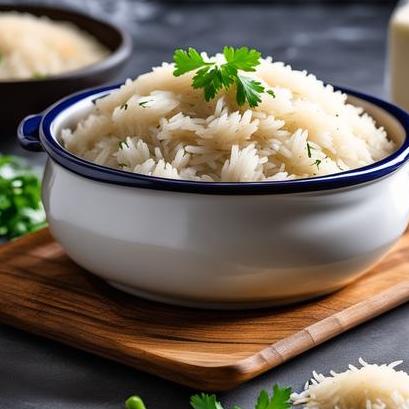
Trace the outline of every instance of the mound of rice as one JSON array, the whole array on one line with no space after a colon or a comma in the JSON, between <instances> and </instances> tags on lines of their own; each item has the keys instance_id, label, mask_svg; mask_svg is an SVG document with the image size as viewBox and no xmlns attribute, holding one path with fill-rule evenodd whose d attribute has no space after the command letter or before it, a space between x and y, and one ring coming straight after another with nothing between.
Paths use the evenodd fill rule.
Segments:
<instances>
[{"instance_id":1,"label":"mound of rice","mask_svg":"<svg viewBox=\"0 0 409 409\"><path fill-rule=\"evenodd\" d=\"M394 368L402 363L402 360L385 365L368 364L360 357L361 369L349 364L349 370L342 373L331 372L331 376L327 377L321 374L313 373L313 378L305 386L305 390L299 394L293 392L291 399L294 405L302 405L307 409L409 409L409 375L403 371L398 371Z\"/></svg>"},{"instance_id":2,"label":"mound of rice","mask_svg":"<svg viewBox=\"0 0 409 409\"><path fill-rule=\"evenodd\" d=\"M174 77L174 65L165 63L133 81L129 80L118 90L96 101L94 110L72 130L66 129L61 132L61 139L65 147L74 154L98 164L142 174L166 178L224 182L272 181L311 177L335 173L368 165L385 157L395 149L394 143L388 139L384 130L376 126L374 120L358 108L346 103L346 96L304 72L294 70L280 62L272 62L271 58L263 59L255 72L245 74L261 82L269 90L273 90L275 95L264 93L260 104L256 108L238 107L235 97L235 90L222 91L210 103L204 100L203 91L192 89L192 73ZM223 63L225 58L219 54L210 59Z\"/></svg>"},{"instance_id":3,"label":"mound of rice","mask_svg":"<svg viewBox=\"0 0 409 409\"><path fill-rule=\"evenodd\" d=\"M105 57L107 50L87 33L80 30L72 24L52 21L46 17L37 17L30 14L11 12L0 12L0 80L39 78L72 70L94 63Z\"/></svg>"}]
</instances>

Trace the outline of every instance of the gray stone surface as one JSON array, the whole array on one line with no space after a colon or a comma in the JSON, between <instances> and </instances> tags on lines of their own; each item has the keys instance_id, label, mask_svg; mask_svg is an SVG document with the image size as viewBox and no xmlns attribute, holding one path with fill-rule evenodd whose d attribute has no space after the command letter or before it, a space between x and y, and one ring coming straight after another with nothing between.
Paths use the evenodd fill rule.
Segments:
<instances>
[{"instance_id":1,"label":"gray stone surface","mask_svg":"<svg viewBox=\"0 0 409 409\"><path fill-rule=\"evenodd\" d=\"M181 4L137 3L129 1L67 0L69 4L120 22L132 31L135 42L135 54L124 76L134 76L169 58L174 48L189 45L214 52L226 44L253 46L279 60L284 60L299 68L305 68L327 81L378 95L384 95L384 67L387 23L393 4L379 1L353 4L340 3L333 5L300 3L291 7L291 2L272 4L235 4L211 3ZM77 350L0 325L0 409L118 409L128 395L135 393L142 394L151 409L187 408L191 390ZM269 388L275 383L293 386L298 391L313 369L326 372L330 369L343 370L348 362L356 362L360 356L375 362L387 362L402 358L407 362L402 366L409 371L409 304L330 341L233 391L220 395L227 408L237 402L243 409L251 408L260 388ZM3 135L0 144L0 151L22 154L11 135ZM45 158L37 155L26 155L32 163L41 164Z\"/></svg>"}]
</instances>

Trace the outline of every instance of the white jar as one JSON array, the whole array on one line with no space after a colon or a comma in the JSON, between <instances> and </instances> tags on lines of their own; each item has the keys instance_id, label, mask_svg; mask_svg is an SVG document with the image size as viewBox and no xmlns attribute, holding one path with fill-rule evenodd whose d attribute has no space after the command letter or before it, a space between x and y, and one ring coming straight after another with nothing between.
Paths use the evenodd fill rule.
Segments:
<instances>
[{"instance_id":1,"label":"white jar","mask_svg":"<svg viewBox=\"0 0 409 409\"><path fill-rule=\"evenodd\" d=\"M389 26L389 64L390 86L390 95L393 102L405 109L409 112L409 0L405 0L399 2L391 18Z\"/></svg>"}]
</instances>

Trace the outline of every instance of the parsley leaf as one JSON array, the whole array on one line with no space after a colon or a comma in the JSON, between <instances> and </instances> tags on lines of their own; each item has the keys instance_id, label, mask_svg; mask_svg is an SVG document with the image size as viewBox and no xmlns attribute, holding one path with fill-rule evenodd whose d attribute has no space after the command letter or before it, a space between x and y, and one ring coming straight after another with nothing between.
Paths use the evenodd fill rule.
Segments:
<instances>
[{"instance_id":1,"label":"parsley leaf","mask_svg":"<svg viewBox=\"0 0 409 409\"><path fill-rule=\"evenodd\" d=\"M291 406L290 402L291 388L281 388L277 385L274 385L273 390L273 395L270 397L268 393L264 390L261 391L257 400L256 404L255 409L289 409Z\"/></svg>"},{"instance_id":2,"label":"parsley leaf","mask_svg":"<svg viewBox=\"0 0 409 409\"><path fill-rule=\"evenodd\" d=\"M223 407L219 401L217 401L216 397L213 393L212 395L201 393L203 394L197 395L192 395L190 403L193 408L194 409L223 409Z\"/></svg>"},{"instance_id":3,"label":"parsley leaf","mask_svg":"<svg viewBox=\"0 0 409 409\"><path fill-rule=\"evenodd\" d=\"M248 49L247 47L243 47L236 49L227 46L223 48L223 53L228 64L233 65L237 69L245 71L255 71L255 67L259 64L259 60L261 57L261 53L254 49Z\"/></svg>"},{"instance_id":4,"label":"parsley leaf","mask_svg":"<svg viewBox=\"0 0 409 409\"><path fill-rule=\"evenodd\" d=\"M204 67L198 71L195 75L193 79L192 86L196 89L200 88L204 88L204 96L206 101L209 101L214 98L219 90L223 88L224 84L220 69L217 67L212 68L208 67Z\"/></svg>"},{"instance_id":5,"label":"parsley leaf","mask_svg":"<svg viewBox=\"0 0 409 409\"><path fill-rule=\"evenodd\" d=\"M251 72L255 71L256 66L260 63L261 54L259 51L245 47L235 49L227 46L222 50L226 61L223 65L215 62L205 61L201 55L193 48L189 48L187 51L179 49L175 51L173 58L175 65L174 75L179 76L191 71L196 71L192 83L192 87L196 89L203 88L205 101L209 101L214 98L221 89L229 89L232 85L236 85L236 100L239 107L247 103L251 107L257 106L261 101L261 94L265 92L274 97L275 97L274 91L270 90L266 90L260 82L240 74L239 71Z\"/></svg>"},{"instance_id":6,"label":"parsley leaf","mask_svg":"<svg viewBox=\"0 0 409 409\"><path fill-rule=\"evenodd\" d=\"M291 388L281 388L276 384L273 388L273 395L270 400L269 409L289 409L291 406L290 400L290 396L292 391Z\"/></svg>"},{"instance_id":7,"label":"parsley leaf","mask_svg":"<svg viewBox=\"0 0 409 409\"><path fill-rule=\"evenodd\" d=\"M256 404L255 409L267 409L269 405L270 399L268 393L264 390L262 390L259 395Z\"/></svg>"},{"instance_id":8,"label":"parsley leaf","mask_svg":"<svg viewBox=\"0 0 409 409\"><path fill-rule=\"evenodd\" d=\"M210 63L206 63L203 59L201 55L193 48L189 48L187 51L180 49L175 50L173 57L176 67L176 69L173 74L176 76L179 76L191 71L199 68L206 65L213 65Z\"/></svg>"},{"instance_id":9,"label":"parsley leaf","mask_svg":"<svg viewBox=\"0 0 409 409\"><path fill-rule=\"evenodd\" d=\"M247 101L250 107L254 107L258 105L261 101L260 94L265 90L261 83L250 78L240 75L238 75L236 79L236 87L237 89L236 94L237 104L242 105Z\"/></svg>"},{"instance_id":10,"label":"parsley leaf","mask_svg":"<svg viewBox=\"0 0 409 409\"><path fill-rule=\"evenodd\" d=\"M222 81L225 88L227 89L234 83L236 78L238 74L237 70L234 66L227 64L223 64L220 68L222 77Z\"/></svg>"}]
</instances>

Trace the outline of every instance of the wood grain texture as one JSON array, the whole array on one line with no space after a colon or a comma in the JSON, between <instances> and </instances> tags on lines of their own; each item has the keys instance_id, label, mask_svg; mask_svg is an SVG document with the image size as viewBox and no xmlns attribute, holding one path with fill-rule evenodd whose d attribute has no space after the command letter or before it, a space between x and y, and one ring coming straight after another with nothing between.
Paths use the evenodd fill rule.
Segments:
<instances>
[{"instance_id":1,"label":"wood grain texture","mask_svg":"<svg viewBox=\"0 0 409 409\"><path fill-rule=\"evenodd\" d=\"M405 235L382 262L354 284L332 295L291 307L249 311L207 311L173 307L138 299L115 290L74 264L52 238L46 229L0 247L0 321L11 325L120 362L200 390L224 390L232 388L359 324L409 300L409 234Z\"/></svg>"}]
</instances>

